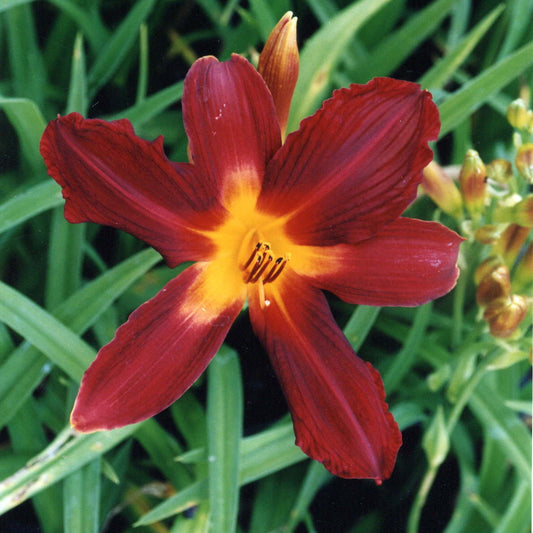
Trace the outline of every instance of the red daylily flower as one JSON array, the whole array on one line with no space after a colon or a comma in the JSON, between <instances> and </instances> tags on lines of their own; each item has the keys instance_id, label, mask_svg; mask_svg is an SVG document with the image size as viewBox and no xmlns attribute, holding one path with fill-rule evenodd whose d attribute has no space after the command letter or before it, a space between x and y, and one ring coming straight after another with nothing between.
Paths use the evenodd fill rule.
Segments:
<instances>
[{"instance_id":1,"label":"red daylily flower","mask_svg":"<svg viewBox=\"0 0 533 533\"><path fill-rule=\"evenodd\" d=\"M170 405L192 385L214 356L247 298L252 325L267 351L284 390L292 416L298 446L337 476L381 480L390 476L401 441L399 429L387 407L382 381L376 369L359 359L333 319L322 290L330 291L351 304L416 306L451 290L457 278L456 259L461 238L439 224L399 217L414 199L423 169L433 156L426 143L437 137L440 117L430 95L415 84L383 78L337 91L283 143L274 99L263 79L247 60L237 55L222 64L213 57L198 59L186 77L182 104L192 163L172 163L164 156L162 138L150 143L136 136L128 119L109 122L70 114L49 123L41 142L41 151L51 176L63 187L66 219L73 223L89 221L117 227L139 237L159 251L171 268L186 260L195 262L133 313L85 373L71 417L72 426L82 432L110 429L147 419Z\"/></svg>"}]
</instances>

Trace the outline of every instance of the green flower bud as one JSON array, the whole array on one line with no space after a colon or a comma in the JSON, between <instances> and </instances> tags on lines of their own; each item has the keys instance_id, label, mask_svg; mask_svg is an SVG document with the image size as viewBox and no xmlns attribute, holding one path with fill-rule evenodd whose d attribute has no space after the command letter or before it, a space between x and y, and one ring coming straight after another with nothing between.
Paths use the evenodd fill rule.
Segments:
<instances>
[{"instance_id":1,"label":"green flower bud","mask_svg":"<svg viewBox=\"0 0 533 533\"><path fill-rule=\"evenodd\" d=\"M507 108L506 115L509 122L513 128L521 130L527 127L528 119L528 108L525 102L520 98L518 98L509 104Z\"/></svg>"},{"instance_id":2,"label":"green flower bud","mask_svg":"<svg viewBox=\"0 0 533 533\"><path fill-rule=\"evenodd\" d=\"M431 467L436 468L444 461L448 453L450 444L442 407L440 405L437 409L436 413L422 440L422 446L426 454L427 459Z\"/></svg>"},{"instance_id":3,"label":"green flower bud","mask_svg":"<svg viewBox=\"0 0 533 533\"><path fill-rule=\"evenodd\" d=\"M487 177L495 182L503 184L509 182L513 175L513 170L511 162L503 159L496 159L489 163L486 167Z\"/></svg>"},{"instance_id":4,"label":"green flower bud","mask_svg":"<svg viewBox=\"0 0 533 533\"><path fill-rule=\"evenodd\" d=\"M500 206L494 211L494 222L510 222L525 227L529 228L533 227L533 195L529 195L517 203L511 206Z\"/></svg>"}]
</instances>

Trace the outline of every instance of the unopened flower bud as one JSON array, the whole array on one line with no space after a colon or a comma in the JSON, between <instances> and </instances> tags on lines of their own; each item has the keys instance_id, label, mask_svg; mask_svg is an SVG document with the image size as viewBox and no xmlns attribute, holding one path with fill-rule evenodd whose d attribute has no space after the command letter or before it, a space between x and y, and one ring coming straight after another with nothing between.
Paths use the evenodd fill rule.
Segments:
<instances>
[{"instance_id":1,"label":"unopened flower bud","mask_svg":"<svg viewBox=\"0 0 533 533\"><path fill-rule=\"evenodd\" d=\"M486 167L487 177L495 182L503 184L509 182L513 175L513 170L511 162L504 159L496 159L489 163Z\"/></svg>"},{"instance_id":2,"label":"unopened flower bud","mask_svg":"<svg viewBox=\"0 0 533 533\"><path fill-rule=\"evenodd\" d=\"M506 338L512 335L518 327L526 315L527 309L527 302L525 298L519 295L514 295L509 298L503 298L495 300L486 308L483 316L484 320L488 323L491 335L500 338Z\"/></svg>"},{"instance_id":3,"label":"unopened flower bud","mask_svg":"<svg viewBox=\"0 0 533 533\"><path fill-rule=\"evenodd\" d=\"M517 168L520 173L529 183L533 183L533 143L527 143L521 145L517 151L517 155L515 160L515 164Z\"/></svg>"},{"instance_id":4,"label":"unopened flower bud","mask_svg":"<svg viewBox=\"0 0 533 533\"><path fill-rule=\"evenodd\" d=\"M502 353L486 367L488 371L489 370L499 370L507 368L515 364L528 358L529 357L529 353L525 351L517 349L513 349L511 350L506 350Z\"/></svg>"},{"instance_id":5,"label":"unopened flower bud","mask_svg":"<svg viewBox=\"0 0 533 533\"><path fill-rule=\"evenodd\" d=\"M533 227L533 195L530 195L519 202L512 206L499 206L494 213L494 220L497 222L513 222L518 225L530 228Z\"/></svg>"},{"instance_id":6,"label":"unopened flower bud","mask_svg":"<svg viewBox=\"0 0 533 533\"><path fill-rule=\"evenodd\" d=\"M421 185L422 188L441 209L448 214L457 218L461 218L462 214L462 199L458 189L454 182L443 170L436 162L432 161L423 171L423 179Z\"/></svg>"},{"instance_id":7,"label":"unopened flower bud","mask_svg":"<svg viewBox=\"0 0 533 533\"><path fill-rule=\"evenodd\" d=\"M524 254L521 258L514 273L512 282L514 291L525 294L530 294L533 288L533 242L527 246Z\"/></svg>"},{"instance_id":8,"label":"unopened flower bud","mask_svg":"<svg viewBox=\"0 0 533 533\"><path fill-rule=\"evenodd\" d=\"M514 264L524 245L531 229L515 224L510 224L502 233L499 239L494 245L492 249L493 254L500 255L504 263L511 268Z\"/></svg>"},{"instance_id":9,"label":"unopened flower bud","mask_svg":"<svg viewBox=\"0 0 533 533\"><path fill-rule=\"evenodd\" d=\"M426 454L427 460L432 467L437 467L443 462L447 455L449 450L449 435L447 430L442 407L439 406L433 419L422 439L422 446Z\"/></svg>"},{"instance_id":10,"label":"unopened flower bud","mask_svg":"<svg viewBox=\"0 0 533 533\"><path fill-rule=\"evenodd\" d=\"M474 150L468 150L463 163L459 177L459 184L464 202L468 210L474 219L478 219L483 211L486 191L486 168L478 153Z\"/></svg>"},{"instance_id":11,"label":"unopened flower bud","mask_svg":"<svg viewBox=\"0 0 533 533\"><path fill-rule=\"evenodd\" d=\"M506 115L508 120L512 127L519 130L523 129L527 126L528 118L528 108L525 102L520 98L518 98L509 104L507 108Z\"/></svg>"},{"instance_id":12,"label":"unopened flower bud","mask_svg":"<svg viewBox=\"0 0 533 533\"><path fill-rule=\"evenodd\" d=\"M460 396L466 384L471 378L476 368L477 362L477 354L473 353L469 353L465 352L457 360L450 379L449 380L446 396L451 403L456 403Z\"/></svg>"},{"instance_id":13,"label":"unopened flower bud","mask_svg":"<svg viewBox=\"0 0 533 533\"><path fill-rule=\"evenodd\" d=\"M501 234L501 227L494 225L485 225L475 230L474 237L478 243L489 245L493 244L500 238Z\"/></svg>"},{"instance_id":14,"label":"unopened flower bud","mask_svg":"<svg viewBox=\"0 0 533 533\"><path fill-rule=\"evenodd\" d=\"M476 269L474 275L474 282L478 285L482 279L489 275L495 270L499 267L503 265L502 259L496 255L492 255L483 260Z\"/></svg>"},{"instance_id":15,"label":"unopened flower bud","mask_svg":"<svg viewBox=\"0 0 533 533\"><path fill-rule=\"evenodd\" d=\"M296 26L297 18L293 17L292 12L287 12L280 20L271 32L259 57L258 70L265 81L272 95L276 109L283 140L285 135L293 93L297 82L299 69L299 55L296 36Z\"/></svg>"},{"instance_id":16,"label":"unopened flower bud","mask_svg":"<svg viewBox=\"0 0 533 533\"><path fill-rule=\"evenodd\" d=\"M428 376L426 380L428 387L430 391L435 392L439 390L449 379L451 374L451 370L450 365L446 364L441 366L435 371Z\"/></svg>"},{"instance_id":17,"label":"unopened flower bud","mask_svg":"<svg viewBox=\"0 0 533 533\"><path fill-rule=\"evenodd\" d=\"M483 307L489 305L493 300L510 296L511 288L510 273L508 267L504 265L500 265L487 275L482 278L479 283L476 294L477 304Z\"/></svg>"}]
</instances>

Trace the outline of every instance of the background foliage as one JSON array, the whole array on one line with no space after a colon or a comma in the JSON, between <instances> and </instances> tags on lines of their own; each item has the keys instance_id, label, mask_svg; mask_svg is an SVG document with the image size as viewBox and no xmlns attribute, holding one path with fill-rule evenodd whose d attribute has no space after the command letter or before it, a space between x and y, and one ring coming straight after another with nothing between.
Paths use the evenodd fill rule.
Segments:
<instances>
[{"instance_id":1,"label":"background foliage","mask_svg":"<svg viewBox=\"0 0 533 533\"><path fill-rule=\"evenodd\" d=\"M460 164L466 150L474 147L485 160L513 157L512 129L505 117L506 106L533 82L533 1L407 0L248 0L50 0L43 2L0 0L0 463L0 530L58 532L135 531L296 532L527 532L530 527L531 475L531 394L528 321L511 341L492 339L476 305L472 274L487 248L469 240L463 247L462 275L457 288L445 298L416 309L354 308L332 299L334 311L355 349L382 371L391 407L405 436L393 477L379 488L369 481L335 479L296 448L284 401L264 353L252 334L245 312L240 317L227 342L198 384L164 413L144 423L102 434L75 435L68 429L68 417L81 375L97 352L132 310L177 274L161 265L159 256L129 235L93 225L68 225L63 218L61 193L46 173L37 148L45 124L57 114L75 110L95 118L129 117L141 137L152 139L163 133L169 158L186 161L186 140L180 112L182 81L190 64L200 55L213 54L224 60L234 51L254 59L276 21L289 9L297 15L302 68L289 123L293 130L334 88L384 75L420 82L434 93L444 123L435 154L442 164ZM438 219L458 231L460 222L442 213L428 198L420 198L410 210L418 218Z\"/></svg>"}]
</instances>

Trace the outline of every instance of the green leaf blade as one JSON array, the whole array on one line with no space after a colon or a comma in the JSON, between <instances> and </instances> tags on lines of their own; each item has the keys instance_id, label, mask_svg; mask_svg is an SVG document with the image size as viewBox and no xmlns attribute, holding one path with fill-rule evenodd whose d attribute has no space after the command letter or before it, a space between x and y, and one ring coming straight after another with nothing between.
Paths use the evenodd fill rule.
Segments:
<instances>
[{"instance_id":1,"label":"green leaf blade","mask_svg":"<svg viewBox=\"0 0 533 533\"><path fill-rule=\"evenodd\" d=\"M531 42L463 85L463 87L451 95L439 107L442 125L440 134L441 138L456 127L479 108L490 98L533 64L533 42Z\"/></svg>"},{"instance_id":2,"label":"green leaf blade","mask_svg":"<svg viewBox=\"0 0 533 533\"><path fill-rule=\"evenodd\" d=\"M341 56L359 28L375 13L391 0L362 0L342 10L330 20L306 42L300 57L300 72L292 103L288 131L294 131L302 119L316 110L318 104L323 97L330 84L332 73Z\"/></svg>"},{"instance_id":3,"label":"green leaf blade","mask_svg":"<svg viewBox=\"0 0 533 533\"><path fill-rule=\"evenodd\" d=\"M60 187L50 179L44 182L30 187L26 187L7 201L0 205L0 234L47 210L62 204L63 200Z\"/></svg>"},{"instance_id":4,"label":"green leaf blade","mask_svg":"<svg viewBox=\"0 0 533 533\"><path fill-rule=\"evenodd\" d=\"M209 496L211 520L213 531L223 531L229 533L235 532L237 521L239 486L239 463L240 455L239 450L242 433L243 399L239 362L237 354L232 350L223 346L208 368L207 440L208 446Z\"/></svg>"},{"instance_id":5,"label":"green leaf blade","mask_svg":"<svg viewBox=\"0 0 533 533\"><path fill-rule=\"evenodd\" d=\"M88 83L91 89L91 94L95 94L114 74L132 47L138 34L139 28L146 19L154 7L155 0L142 0L137 2L122 22L119 27L112 35L104 47L100 52L97 59L89 72Z\"/></svg>"}]
</instances>

